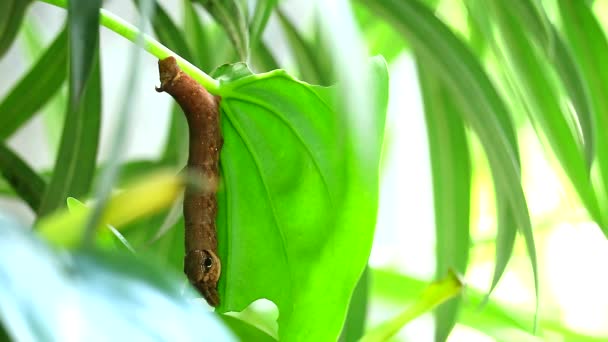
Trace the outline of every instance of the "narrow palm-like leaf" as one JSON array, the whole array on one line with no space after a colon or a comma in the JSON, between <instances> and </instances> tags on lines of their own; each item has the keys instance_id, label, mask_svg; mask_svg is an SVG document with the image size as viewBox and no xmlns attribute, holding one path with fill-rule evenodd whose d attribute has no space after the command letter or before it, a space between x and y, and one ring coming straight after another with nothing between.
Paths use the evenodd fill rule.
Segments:
<instances>
[{"instance_id":1,"label":"narrow palm-like leaf","mask_svg":"<svg viewBox=\"0 0 608 342\"><path fill-rule=\"evenodd\" d=\"M183 32L177 26L165 10L155 1L154 10L150 13L152 25L154 32L160 42L187 60L191 60L192 56L189 49ZM139 9L141 5L141 0L133 0L137 5Z\"/></svg>"},{"instance_id":2,"label":"narrow palm-like leaf","mask_svg":"<svg viewBox=\"0 0 608 342\"><path fill-rule=\"evenodd\" d=\"M0 104L0 139L6 138L13 134L19 127L33 116L60 88L66 77L67 53L67 31L63 30L55 39L36 63L30 70L8 94Z\"/></svg>"},{"instance_id":3,"label":"narrow palm-like leaf","mask_svg":"<svg viewBox=\"0 0 608 342\"><path fill-rule=\"evenodd\" d=\"M253 16L249 25L250 39L250 45L253 47L257 45L260 40L261 42L262 35L272 11L277 4L278 0L258 0L255 7L254 11Z\"/></svg>"},{"instance_id":4,"label":"narrow palm-like leaf","mask_svg":"<svg viewBox=\"0 0 608 342\"><path fill-rule=\"evenodd\" d=\"M433 181L436 234L436 273L438 278L444 277L451 268L461 274L465 273L468 262L468 257L470 244L469 233L469 218L471 194L471 172L467 139L462 116L454 102L451 95L445 88L441 81L425 63L423 59L417 58L419 78L424 101L427 132L429 142ZM438 307L436 311L435 338L438 342L446 340L456 321L460 305L460 298L455 298Z\"/></svg>"},{"instance_id":5,"label":"narrow palm-like leaf","mask_svg":"<svg viewBox=\"0 0 608 342\"><path fill-rule=\"evenodd\" d=\"M43 121L44 121L48 144L48 151L50 159L54 160L59 147L63 125L65 118L65 110L67 103L67 88L62 84L56 94L47 102L45 106L41 108ZM29 17L24 23L23 32L23 37L29 57L32 59L31 63L38 59L44 51L44 46L40 27L40 23ZM63 78L67 75L67 60L63 69L65 72ZM64 51L64 55L67 56L67 47Z\"/></svg>"},{"instance_id":6,"label":"narrow palm-like leaf","mask_svg":"<svg viewBox=\"0 0 608 342\"><path fill-rule=\"evenodd\" d=\"M577 127L571 124L572 119L569 113L563 111L560 105L558 89L553 85L554 83L546 68L544 59L539 58L536 47L528 37L528 31L524 30L526 23L522 21L519 13L513 10L515 6L499 1L493 1L493 13L500 28L505 47L503 52L505 64L509 66L511 72L518 85L517 89L518 95L522 98L541 134L545 136L586 207L594 219L601 222L599 210L595 196L592 189L582 144L578 137ZM539 19L539 28L535 31L544 32ZM530 6L529 11L535 10Z\"/></svg>"},{"instance_id":7,"label":"narrow palm-like leaf","mask_svg":"<svg viewBox=\"0 0 608 342\"><path fill-rule=\"evenodd\" d=\"M301 78L306 81L313 84L323 84L327 85L323 71L316 62L316 59L314 55L315 50L312 46L299 32L288 17L279 9L276 12L289 42L298 66Z\"/></svg>"},{"instance_id":8,"label":"narrow palm-like leaf","mask_svg":"<svg viewBox=\"0 0 608 342\"><path fill-rule=\"evenodd\" d=\"M581 71L583 78L586 82L584 88L591 101L593 126L596 130L594 137L599 182L595 188L602 208L606 207L608 196L608 136L601 130L608 125L608 100L606 96L608 92L608 67L605 63L608 59L608 43L598 22L588 5L581 1L565 0L559 0L559 7L568 43ZM608 235L608 227L602 225L603 233ZM607 222L606 215L603 209L604 217L603 222Z\"/></svg>"},{"instance_id":9,"label":"narrow palm-like leaf","mask_svg":"<svg viewBox=\"0 0 608 342\"><path fill-rule=\"evenodd\" d=\"M490 164L497 194L508 201L508 206L524 236L532 268L536 292L538 295L538 277L536 251L526 200L521 186L516 137L505 105L474 55L429 9L416 0L407 1L387 0L360 0L365 4L384 17L406 36L416 52L429 63L429 67L436 69L437 74L441 76L447 87L454 95L456 103L462 108L461 112L465 115L464 120L479 137L488 157ZM498 245L504 242L497 240Z\"/></svg>"},{"instance_id":10,"label":"narrow palm-like leaf","mask_svg":"<svg viewBox=\"0 0 608 342\"><path fill-rule=\"evenodd\" d=\"M531 0L518 0L511 2L510 11L524 23L526 28L526 33L530 40L541 46L546 58L550 59L555 66L557 72L562 82L563 87L567 90L566 95L571 99L581 130L584 147L585 155L589 168L593 159L594 148L593 146L594 142L591 118L591 105L584 89L584 85L580 72L577 68L576 64L567 48L564 41L555 28L548 20L545 13L539 10Z\"/></svg>"},{"instance_id":11,"label":"narrow palm-like leaf","mask_svg":"<svg viewBox=\"0 0 608 342\"><path fill-rule=\"evenodd\" d=\"M31 1L32 0L3 0L0 4L0 57L3 56L11 45L17 33L24 16L26 10Z\"/></svg>"},{"instance_id":12,"label":"narrow palm-like leaf","mask_svg":"<svg viewBox=\"0 0 608 342\"><path fill-rule=\"evenodd\" d=\"M32 168L4 143L0 141L0 172L14 190L17 195L26 202L33 211L37 210L40 204L40 200L46 186L44 181Z\"/></svg>"},{"instance_id":13,"label":"narrow palm-like leaf","mask_svg":"<svg viewBox=\"0 0 608 342\"><path fill-rule=\"evenodd\" d=\"M234 46L242 62L248 60L249 50L249 32L247 28L245 13L241 7L241 3L237 0L195 0L201 4L214 19L223 27Z\"/></svg>"},{"instance_id":14,"label":"narrow palm-like leaf","mask_svg":"<svg viewBox=\"0 0 608 342\"><path fill-rule=\"evenodd\" d=\"M95 169L100 125L101 107L101 85L98 50L99 30L99 9L101 4L100 0L93 1L72 1L68 3L69 51L70 68L69 103L60 148L52 178L43 197L38 214L43 216L63 205L67 196L74 196L78 197L87 194L90 188Z\"/></svg>"},{"instance_id":15,"label":"narrow palm-like leaf","mask_svg":"<svg viewBox=\"0 0 608 342\"><path fill-rule=\"evenodd\" d=\"M184 35L190 49L193 59L194 64L198 66L202 70L206 72L210 72L214 66L214 59L213 54L215 52L210 43L209 34L203 25L193 5L191 0L184 0L183 3L184 9L183 13L184 29Z\"/></svg>"}]
</instances>

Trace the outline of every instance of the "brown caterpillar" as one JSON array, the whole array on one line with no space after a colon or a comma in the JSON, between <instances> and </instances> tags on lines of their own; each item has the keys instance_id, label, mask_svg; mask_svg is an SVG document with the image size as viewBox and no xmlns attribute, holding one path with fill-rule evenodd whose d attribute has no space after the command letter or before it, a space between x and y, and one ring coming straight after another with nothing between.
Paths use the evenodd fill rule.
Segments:
<instances>
[{"instance_id":1,"label":"brown caterpillar","mask_svg":"<svg viewBox=\"0 0 608 342\"><path fill-rule=\"evenodd\" d=\"M223 143L220 130L219 111L219 97L215 97L209 93L198 83L179 68L174 57L169 57L159 61L160 87L155 89L159 92L166 92L172 96L182 109L187 119L189 130L189 155L187 165L189 174L203 180L203 184L211 184L210 189L204 190L188 188L185 193L184 202L185 234L185 248L184 271L191 282L211 306L219 306L219 296L217 290L217 285L221 271L221 263L217 255L217 237L216 226L217 204L216 194L219 177L219 153Z\"/></svg>"}]
</instances>

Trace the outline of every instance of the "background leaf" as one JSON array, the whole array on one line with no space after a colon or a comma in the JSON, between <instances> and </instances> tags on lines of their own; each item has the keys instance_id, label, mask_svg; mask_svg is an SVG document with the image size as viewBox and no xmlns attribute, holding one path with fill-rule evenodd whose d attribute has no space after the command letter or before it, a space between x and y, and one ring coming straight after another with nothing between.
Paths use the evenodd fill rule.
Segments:
<instances>
[{"instance_id":1,"label":"background leaf","mask_svg":"<svg viewBox=\"0 0 608 342\"><path fill-rule=\"evenodd\" d=\"M260 75L254 75L223 83L221 97L222 129L224 141L221 163L223 184L218 195L218 228L219 254L223 264L222 273L218 287L222 301L218 311L239 311L258 298L269 298L279 307L279 333L281 339L333 340L337 338L345 318L350 297L367 261L371 247L377 201L379 157L386 109L387 79L386 66L382 60L375 60L368 71L373 78L371 83L378 92L378 100L369 118L377 123L378 131L368 133L373 140L367 142L371 155L363 157L362 152L352 145L348 131L343 135L333 134L346 115L333 109L333 88L313 88L292 78L280 70ZM364 170L344 167L359 163L364 158L369 161ZM271 269L265 266L270 259L273 265ZM267 270L262 274L258 271L261 267Z\"/></svg>"},{"instance_id":2,"label":"background leaf","mask_svg":"<svg viewBox=\"0 0 608 342\"><path fill-rule=\"evenodd\" d=\"M15 38L27 8L31 2L31 0L3 0L0 4L0 57L2 57L7 51Z\"/></svg>"},{"instance_id":3,"label":"background leaf","mask_svg":"<svg viewBox=\"0 0 608 342\"><path fill-rule=\"evenodd\" d=\"M60 88L66 77L67 65L67 30L64 29L49 46L44 53L30 70L12 89L0 104L0 139L5 139L12 135L19 127L30 119L43 105L49 101L52 97ZM28 94L28 96L23 96L23 94Z\"/></svg>"},{"instance_id":4,"label":"background leaf","mask_svg":"<svg viewBox=\"0 0 608 342\"><path fill-rule=\"evenodd\" d=\"M361 0L368 7L383 17L407 37L416 53L428 63L444 81L464 115L464 120L478 136L489 160L494 181L497 201L504 201L504 204L499 203L497 207L505 209L498 213L502 229L513 230L513 226L504 225L512 216L524 237L533 273L535 288L538 294L538 270L535 244L526 201L520 181L520 169L516 136L506 107L479 62L464 43L442 22L437 19L429 9L416 0L404 2L393 0L381 0L377 1ZM514 234L500 234L500 227L496 245L513 246L510 238ZM497 260L496 271L499 278L508 260ZM500 240L508 236L510 240Z\"/></svg>"},{"instance_id":5,"label":"background leaf","mask_svg":"<svg viewBox=\"0 0 608 342\"><path fill-rule=\"evenodd\" d=\"M253 16L249 25L250 39L250 45L253 47L257 46L258 42L262 40L262 34L266 26L272 12L279 0L257 0L254 11Z\"/></svg>"},{"instance_id":6,"label":"background leaf","mask_svg":"<svg viewBox=\"0 0 608 342\"><path fill-rule=\"evenodd\" d=\"M425 63L423 59L417 57L418 74L423 98L433 177L433 194L435 215L436 247L436 278L443 279L450 269L464 275L468 264L470 243L469 230L469 218L471 195L471 171L468 144L462 115L442 82ZM435 312L436 321L435 328L435 341L446 341L456 321L460 305L460 298L456 297L439 306Z\"/></svg>"},{"instance_id":7,"label":"background leaf","mask_svg":"<svg viewBox=\"0 0 608 342\"><path fill-rule=\"evenodd\" d=\"M572 53L578 62L578 66L585 80L584 88L591 102L593 127L597 130L601 127L608 127L608 101L605 96L608 92L608 70L603 63L608 57L608 43L600 25L588 6L583 2L559 0L558 3L566 37ZM595 139L594 144L596 149L597 177L598 181L594 184L596 193L600 200L601 207L605 209L608 204L608 147L608 141L605 135L601 133L601 129L593 135ZM603 233L608 236L608 227L602 225ZM605 210L603 210L603 222L607 222Z\"/></svg>"},{"instance_id":8,"label":"background leaf","mask_svg":"<svg viewBox=\"0 0 608 342\"><path fill-rule=\"evenodd\" d=\"M45 182L34 170L3 142L0 142L0 172L14 190L16 194L28 204L33 211L37 210L40 204L40 200L44 191L46 186Z\"/></svg>"},{"instance_id":9,"label":"background leaf","mask_svg":"<svg viewBox=\"0 0 608 342\"><path fill-rule=\"evenodd\" d=\"M240 2L236 0L195 0L204 7L207 11L224 29L235 48L239 56L241 61L247 61L249 54L249 33L245 13Z\"/></svg>"},{"instance_id":10,"label":"background leaf","mask_svg":"<svg viewBox=\"0 0 608 342\"><path fill-rule=\"evenodd\" d=\"M98 44L99 38L99 9L101 4L101 0L83 2L75 1L69 2L68 9L69 58L70 62L69 103L59 151L52 178L43 198L38 213L41 217L62 206L67 196L80 197L89 192L95 169L100 126L101 106L101 87Z\"/></svg>"}]
</instances>

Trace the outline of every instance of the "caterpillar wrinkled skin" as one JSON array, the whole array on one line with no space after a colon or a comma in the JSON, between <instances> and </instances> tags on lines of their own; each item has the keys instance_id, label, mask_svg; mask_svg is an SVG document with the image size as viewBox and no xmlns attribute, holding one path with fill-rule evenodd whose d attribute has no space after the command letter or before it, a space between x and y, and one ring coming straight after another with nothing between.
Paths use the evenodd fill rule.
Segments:
<instances>
[{"instance_id":1,"label":"caterpillar wrinkled skin","mask_svg":"<svg viewBox=\"0 0 608 342\"><path fill-rule=\"evenodd\" d=\"M216 229L217 201L216 195L219 176L219 155L223 142L220 130L219 106L220 98L212 95L198 83L180 69L174 57L170 57L158 61L161 86L155 89L159 92L165 92L171 95L180 106L186 117L189 129L189 155L187 165L188 174L201 180L203 184L207 184L204 190L188 188L185 193L183 210L185 221L185 248L184 271L190 282L200 293L212 307L218 306L220 301L217 289L217 285L221 272L221 263L217 253L217 233Z\"/></svg>"}]
</instances>

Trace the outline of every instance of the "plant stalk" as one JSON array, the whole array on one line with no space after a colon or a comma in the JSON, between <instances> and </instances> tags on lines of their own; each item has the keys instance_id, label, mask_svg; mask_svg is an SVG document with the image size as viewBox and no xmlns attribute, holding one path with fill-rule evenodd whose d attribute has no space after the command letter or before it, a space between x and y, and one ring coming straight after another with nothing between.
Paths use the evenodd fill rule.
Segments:
<instances>
[{"instance_id":1,"label":"plant stalk","mask_svg":"<svg viewBox=\"0 0 608 342\"><path fill-rule=\"evenodd\" d=\"M211 77L183 58L150 36L142 33L143 41L142 47L148 52L159 59L164 59L170 56L175 57L177 63L183 71L199 83L209 92L215 95L219 95L220 87L219 82ZM113 31L134 43L137 42L140 32L138 28L112 13L104 9L100 9L100 23L107 28ZM40 0L40 1L63 8L67 8L67 0Z\"/></svg>"}]
</instances>

